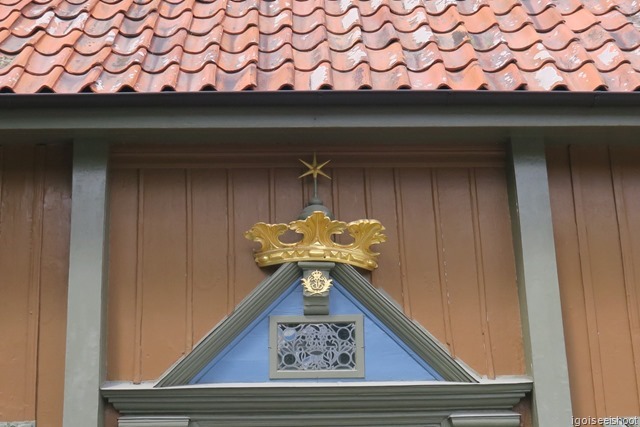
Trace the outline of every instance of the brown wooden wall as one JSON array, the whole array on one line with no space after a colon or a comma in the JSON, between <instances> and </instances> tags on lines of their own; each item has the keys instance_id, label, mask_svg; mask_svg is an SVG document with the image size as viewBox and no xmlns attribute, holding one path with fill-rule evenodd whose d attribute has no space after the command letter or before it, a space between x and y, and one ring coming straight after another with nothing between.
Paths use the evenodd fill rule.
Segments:
<instances>
[{"instance_id":1,"label":"brown wooden wall","mask_svg":"<svg viewBox=\"0 0 640 427\"><path fill-rule=\"evenodd\" d=\"M108 309L108 378L114 380L149 380L157 378L244 298L269 272L258 269L251 256L255 245L242 236L257 221L287 222L296 218L310 189L297 179L302 170L297 158L310 158L312 149L275 146L267 148L249 147L231 149L155 147L152 157L145 148L120 147L113 152L110 197L110 279ZM341 146L318 154L320 160L333 159L329 171L334 180L321 182L320 194L337 218L348 221L366 217L378 219L387 227L388 241L380 246L380 266L370 279L397 300L409 315L423 324L456 355L479 372L489 376L524 373L523 354L502 147L489 147L452 149L397 147L394 152L369 146L366 153Z\"/></svg>"},{"instance_id":2,"label":"brown wooden wall","mask_svg":"<svg viewBox=\"0 0 640 427\"><path fill-rule=\"evenodd\" d=\"M581 417L629 416L640 413L640 217L640 150L635 148L601 146L589 146L551 147L547 153L552 206L564 323L574 415Z\"/></svg>"},{"instance_id":3,"label":"brown wooden wall","mask_svg":"<svg viewBox=\"0 0 640 427\"><path fill-rule=\"evenodd\" d=\"M62 423L62 411L64 371L69 233L70 216L71 156L70 146L56 145L1 145L0 150L0 312L2 316L0 323L0 421L37 420L38 427L59 427Z\"/></svg>"}]
</instances>

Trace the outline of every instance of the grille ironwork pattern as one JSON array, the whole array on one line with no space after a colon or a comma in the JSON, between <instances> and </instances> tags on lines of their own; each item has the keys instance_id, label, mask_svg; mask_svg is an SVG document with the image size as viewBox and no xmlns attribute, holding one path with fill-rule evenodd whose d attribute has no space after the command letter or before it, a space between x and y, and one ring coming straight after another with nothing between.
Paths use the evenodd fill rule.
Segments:
<instances>
[{"instance_id":1,"label":"grille ironwork pattern","mask_svg":"<svg viewBox=\"0 0 640 427\"><path fill-rule=\"evenodd\" d=\"M321 371L356 370L356 324L352 322L336 322L334 323L278 323L277 328L278 337L277 339L278 371Z\"/></svg>"}]
</instances>

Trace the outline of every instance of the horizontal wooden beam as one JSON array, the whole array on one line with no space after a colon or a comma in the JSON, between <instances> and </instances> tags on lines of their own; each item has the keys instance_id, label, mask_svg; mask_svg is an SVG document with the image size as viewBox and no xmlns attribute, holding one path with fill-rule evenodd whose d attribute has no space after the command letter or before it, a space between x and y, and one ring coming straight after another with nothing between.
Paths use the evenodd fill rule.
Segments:
<instances>
[{"instance_id":1,"label":"horizontal wooden beam","mask_svg":"<svg viewBox=\"0 0 640 427\"><path fill-rule=\"evenodd\" d=\"M0 109L0 130L110 130L145 130L162 129L166 130L195 129L211 130L220 129L268 129L287 128L312 129L335 128L347 129L356 128L416 128L427 129L450 128L557 128L588 126L593 127L631 127L636 128L640 126L640 107L576 107L548 106L541 108L525 106L521 107L463 106L448 107L436 106L318 106L310 105L304 108L274 105L262 106L222 107L218 106L126 107L62 108Z\"/></svg>"}]
</instances>

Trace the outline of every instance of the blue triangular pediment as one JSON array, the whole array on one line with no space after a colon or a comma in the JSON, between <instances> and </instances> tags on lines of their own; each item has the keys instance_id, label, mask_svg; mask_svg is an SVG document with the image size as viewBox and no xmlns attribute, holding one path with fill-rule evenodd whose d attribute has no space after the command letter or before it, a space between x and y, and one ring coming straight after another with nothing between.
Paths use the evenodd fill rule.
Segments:
<instances>
[{"instance_id":1,"label":"blue triangular pediment","mask_svg":"<svg viewBox=\"0 0 640 427\"><path fill-rule=\"evenodd\" d=\"M295 379L271 379L269 368L269 319L273 316L304 316L302 288L298 279L286 289L221 351L206 364L191 380L189 384L292 382L359 381L371 382L390 381L442 381L443 377L428 363L415 353L395 334L385 326L384 322L366 308L343 286L335 280L329 296L329 316L358 315L363 317L364 355L364 374L362 378L317 378Z\"/></svg>"}]
</instances>

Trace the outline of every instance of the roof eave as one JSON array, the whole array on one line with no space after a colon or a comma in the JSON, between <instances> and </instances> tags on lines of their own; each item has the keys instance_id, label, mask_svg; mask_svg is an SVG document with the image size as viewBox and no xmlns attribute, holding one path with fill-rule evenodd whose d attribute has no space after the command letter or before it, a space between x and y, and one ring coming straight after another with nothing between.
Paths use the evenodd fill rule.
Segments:
<instances>
[{"instance_id":1,"label":"roof eave","mask_svg":"<svg viewBox=\"0 0 640 427\"><path fill-rule=\"evenodd\" d=\"M298 91L184 92L169 92L147 93L126 92L103 94L88 93L66 94L45 93L33 94L0 94L0 109L9 108L124 107L192 106L190 107L223 106L326 106L336 105L343 106L514 106L620 107L625 106L640 106L640 92L580 92L558 91L543 92L521 91L502 92L498 91L469 91L447 90L428 91L410 90L382 91L365 90L353 91Z\"/></svg>"}]
</instances>

